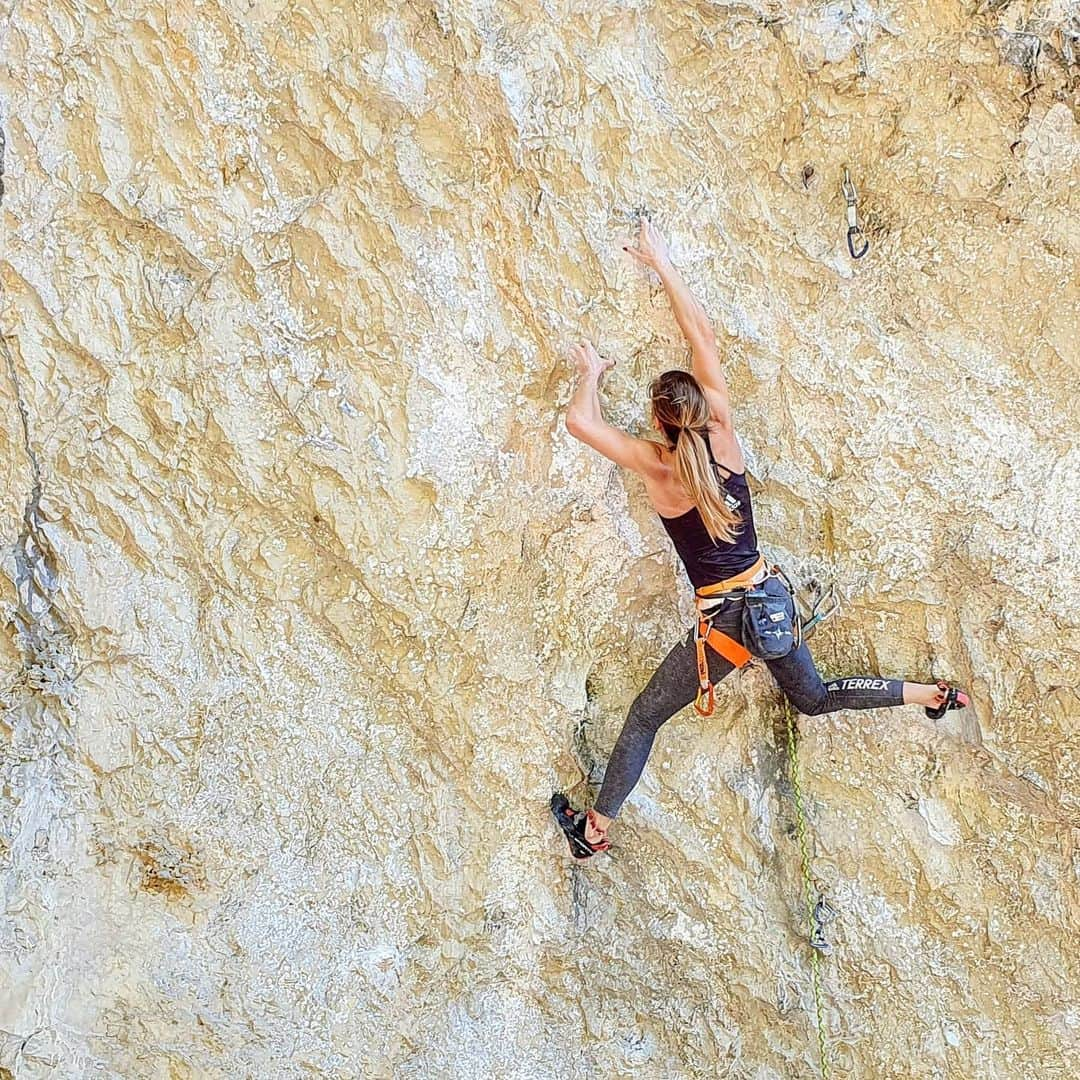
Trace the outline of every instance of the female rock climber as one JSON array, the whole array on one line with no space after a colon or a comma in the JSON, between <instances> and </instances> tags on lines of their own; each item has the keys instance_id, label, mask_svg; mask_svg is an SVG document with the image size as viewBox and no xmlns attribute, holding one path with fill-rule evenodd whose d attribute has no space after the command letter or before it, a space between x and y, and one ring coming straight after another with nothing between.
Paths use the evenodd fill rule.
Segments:
<instances>
[{"instance_id":1,"label":"female rock climber","mask_svg":"<svg viewBox=\"0 0 1080 1080\"><path fill-rule=\"evenodd\" d=\"M670 261L666 243L657 228L643 216L636 248L625 247L634 259L657 272L692 351L692 374L682 370L665 371L649 387L653 422L664 442L635 438L605 422L598 395L599 378L615 362L600 357L588 341L570 349L580 377L565 417L570 434L643 478L648 497L699 595L699 608L719 631L744 645L742 614L746 590L771 575L759 552L743 455L733 427L727 386L720 365L714 333L705 312ZM607 765L601 790L593 808L577 811L561 792L552 796L551 809L579 861L609 848L607 831L639 779L660 726L696 698L701 684L693 629L671 649L631 707ZM770 673L798 711L813 716L843 709L868 709L919 703L934 720L970 702L965 692L943 681L927 684L863 675L822 681L804 641L781 658L766 661ZM710 647L706 650L710 682L721 681L736 665Z\"/></svg>"}]
</instances>

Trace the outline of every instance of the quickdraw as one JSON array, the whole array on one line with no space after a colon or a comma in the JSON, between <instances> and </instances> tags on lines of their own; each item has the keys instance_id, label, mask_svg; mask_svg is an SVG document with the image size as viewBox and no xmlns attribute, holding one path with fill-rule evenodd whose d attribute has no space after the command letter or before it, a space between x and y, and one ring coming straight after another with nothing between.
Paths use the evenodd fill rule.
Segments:
<instances>
[{"instance_id":1,"label":"quickdraw","mask_svg":"<svg viewBox=\"0 0 1080 1080\"><path fill-rule=\"evenodd\" d=\"M801 632L803 638L809 637L815 628L838 611L840 606L840 600L834 582L826 588L816 579L812 579L805 585L810 594L809 613L800 617Z\"/></svg>"},{"instance_id":2,"label":"quickdraw","mask_svg":"<svg viewBox=\"0 0 1080 1080\"><path fill-rule=\"evenodd\" d=\"M849 170L845 166L842 189L847 206L847 244L850 255L854 259L859 259L866 255L869 249L869 242L858 223L857 210L857 192L849 174Z\"/></svg>"},{"instance_id":3,"label":"quickdraw","mask_svg":"<svg viewBox=\"0 0 1080 1080\"><path fill-rule=\"evenodd\" d=\"M700 617L696 628L695 637L699 683L699 690L694 702L695 710L703 717L710 716L714 710L715 704L714 690L709 674L706 650L706 644L728 660L737 668L743 668L753 656L742 644L713 627L710 619Z\"/></svg>"}]
</instances>

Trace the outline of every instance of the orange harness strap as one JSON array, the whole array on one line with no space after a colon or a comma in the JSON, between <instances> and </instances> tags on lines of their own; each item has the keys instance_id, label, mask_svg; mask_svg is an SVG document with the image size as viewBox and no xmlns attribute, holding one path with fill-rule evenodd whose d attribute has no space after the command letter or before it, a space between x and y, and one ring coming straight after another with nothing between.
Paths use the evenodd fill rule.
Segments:
<instances>
[{"instance_id":1,"label":"orange harness strap","mask_svg":"<svg viewBox=\"0 0 1080 1080\"><path fill-rule=\"evenodd\" d=\"M753 656L746 648L734 639L709 625L705 620L701 619L698 624L696 639L699 691L694 703L695 710L702 716L710 716L714 709L714 691L709 675L706 651L706 643L737 668L743 667Z\"/></svg>"},{"instance_id":2,"label":"orange harness strap","mask_svg":"<svg viewBox=\"0 0 1080 1080\"><path fill-rule=\"evenodd\" d=\"M702 601L729 590L748 584L765 565L763 556L754 565L735 577L696 590L696 602L699 614L695 637L699 686L699 691L694 702L695 710L702 716L710 716L714 709L714 690L710 679L706 651L706 644L737 668L745 666L753 655L738 641L714 628L702 613Z\"/></svg>"},{"instance_id":3,"label":"orange harness strap","mask_svg":"<svg viewBox=\"0 0 1080 1080\"><path fill-rule=\"evenodd\" d=\"M763 556L759 556L758 560L751 566L733 577L722 581L698 588L695 595L699 598L708 598L741 586L748 584L766 564Z\"/></svg>"}]
</instances>

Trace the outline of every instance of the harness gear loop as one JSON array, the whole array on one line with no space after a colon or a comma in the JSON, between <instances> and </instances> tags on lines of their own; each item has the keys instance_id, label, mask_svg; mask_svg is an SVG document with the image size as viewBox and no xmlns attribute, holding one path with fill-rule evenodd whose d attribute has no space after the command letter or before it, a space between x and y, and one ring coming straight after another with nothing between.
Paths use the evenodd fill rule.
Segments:
<instances>
[{"instance_id":1,"label":"harness gear loop","mask_svg":"<svg viewBox=\"0 0 1080 1080\"><path fill-rule=\"evenodd\" d=\"M847 244L849 253L853 259L859 259L866 255L869 249L869 242L858 223L857 212L857 191L850 178L849 169L845 165L842 186L842 190L847 206ZM855 247L858 240L859 246Z\"/></svg>"},{"instance_id":2,"label":"harness gear loop","mask_svg":"<svg viewBox=\"0 0 1080 1080\"><path fill-rule=\"evenodd\" d=\"M803 897L807 921L810 929L809 943L811 947L810 961L821 1074L823 1080L829 1080L831 1073L829 1049L826 1039L820 965L822 955L832 949L823 933L823 924L835 917L835 912L815 886L811 873L807 841L807 828L801 787L795 727L795 715L790 702L785 699L789 769L796 810L796 828L801 856L801 869L803 884ZM819 899L815 902L813 896L816 891Z\"/></svg>"}]
</instances>

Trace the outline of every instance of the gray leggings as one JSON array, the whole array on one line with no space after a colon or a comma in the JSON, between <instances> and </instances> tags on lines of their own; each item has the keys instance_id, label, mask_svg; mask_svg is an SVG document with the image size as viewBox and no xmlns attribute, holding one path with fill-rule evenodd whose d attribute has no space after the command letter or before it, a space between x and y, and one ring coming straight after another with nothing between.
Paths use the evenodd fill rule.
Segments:
<instances>
[{"instance_id":1,"label":"gray leggings","mask_svg":"<svg viewBox=\"0 0 1080 1080\"><path fill-rule=\"evenodd\" d=\"M696 698L698 682L694 636L692 628L667 655L631 707L607 765L603 784L594 809L605 817L616 818L624 801L639 780L659 727ZM902 680L865 676L844 677L822 682L805 642L782 659L765 662L771 674L796 709L803 714L816 715L840 710L890 707L903 704ZM722 632L742 642L741 618L744 603L741 596L725 600L713 625ZM706 648L712 683L719 683L733 668L732 664L710 648Z\"/></svg>"}]
</instances>

